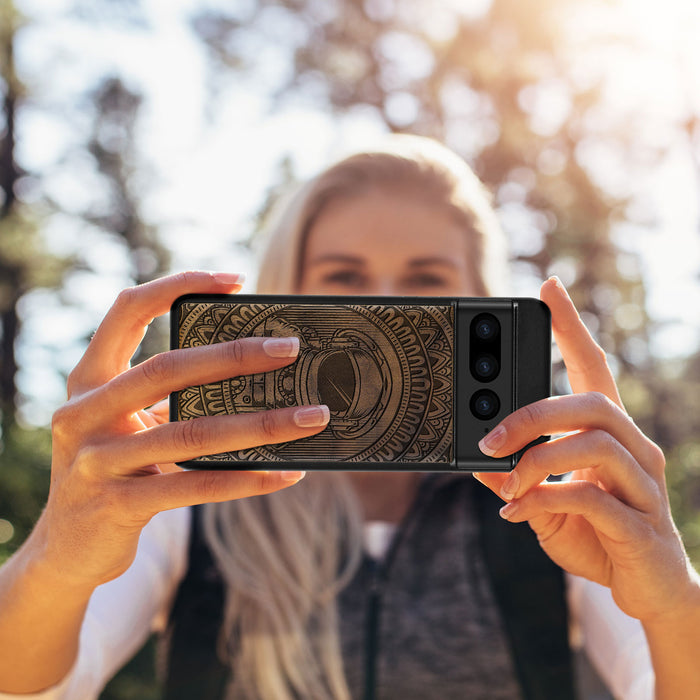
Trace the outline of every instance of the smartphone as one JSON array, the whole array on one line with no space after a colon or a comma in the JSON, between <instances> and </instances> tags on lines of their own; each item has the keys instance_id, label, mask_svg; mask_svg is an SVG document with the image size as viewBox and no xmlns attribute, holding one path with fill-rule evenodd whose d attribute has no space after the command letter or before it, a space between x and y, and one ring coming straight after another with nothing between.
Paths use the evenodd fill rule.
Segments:
<instances>
[{"instance_id":1,"label":"smartphone","mask_svg":"<svg viewBox=\"0 0 700 700\"><path fill-rule=\"evenodd\" d=\"M184 467L206 469L322 469L375 471L507 471L513 468L523 452L495 460L482 454L477 442L513 410L551 394L551 316L545 304L533 298L489 298L249 295L192 295L177 298L171 309L171 348L186 348L252 336L297 336L301 343L298 357L293 364L271 372L232 378L175 392L170 397L170 421L178 421L219 414L238 414L289 406L324 403L330 407L330 423L320 434L298 440L201 457L182 463Z\"/></svg>"}]
</instances>

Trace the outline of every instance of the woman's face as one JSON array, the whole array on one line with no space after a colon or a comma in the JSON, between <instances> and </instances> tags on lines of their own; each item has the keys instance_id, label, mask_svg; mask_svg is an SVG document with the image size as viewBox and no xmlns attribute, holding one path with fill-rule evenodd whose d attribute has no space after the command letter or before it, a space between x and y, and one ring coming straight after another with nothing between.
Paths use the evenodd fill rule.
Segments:
<instances>
[{"instance_id":1,"label":"woman's face","mask_svg":"<svg viewBox=\"0 0 700 700\"><path fill-rule=\"evenodd\" d=\"M309 232L302 262L299 294L340 294L416 296L475 296L477 292L468 267L469 252L466 233L448 214L414 196L377 192L332 202L323 209Z\"/></svg>"}]
</instances>

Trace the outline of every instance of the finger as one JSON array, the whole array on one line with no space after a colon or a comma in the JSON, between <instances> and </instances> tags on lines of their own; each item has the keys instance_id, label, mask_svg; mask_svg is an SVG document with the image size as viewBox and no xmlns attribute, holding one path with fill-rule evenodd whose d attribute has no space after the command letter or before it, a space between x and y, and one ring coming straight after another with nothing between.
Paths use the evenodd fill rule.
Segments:
<instances>
[{"instance_id":1,"label":"finger","mask_svg":"<svg viewBox=\"0 0 700 700\"><path fill-rule=\"evenodd\" d=\"M483 485L491 490L495 494L500 496L503 485L507 480L510 474L495 472L473 472L472 476Z\"/></svg>"},{"instance_id":2,"label":"finger","mask_svg":"<svg viewBox=\"0 0 700 700\"><path fill-rule=\"evenodd\" d=\"M658 479L663 472L663 454L658 447L644 435L624 411L602 393L590 392L589 393L547 398L520 408L508 416L479 442L479 446L483 453L496 458L515 453L540 436L558 434L581 430L599 429L607 432L629 451L633 457L652 478Z\"/></svg>"},{"instance_id":3,"label":"finger","mask_svg":"<svg viewBox=\"0 0 700 700\"><path fill-rule=\"evenodd\" d=\"M554 515L575 515L580 516L590 523L593 528L606 537L618 543L632 540L639 529L639 521L631 510L615 497L588 481L563 482L543 484L532 490L519 499L512 501L500 509L501 516L511 522L521 522L528 521L542 543L554 535L562 520L548 517Z\"/></svg>"},{"instance_id":4,"label":"finger","mask_svg":"<svg viewBox=\"0 0 700 700\"><path fill-rule=\"evenodd\" d=\"M149 417L149 427L169 422L169 399L166 398L156 403L145 412Z\"/></svg>"},{"instance_id":5,"label":"finger","mask_svg":"<svg viewBox=\"0 0 700 700\"><path fill-rule=\"evenodd\" d=\"M226 501L270 493L295 484L304 476L304 471L237 471L203 470L153 475L131 480L124 485L126 499L133 510L147 519L161 511L204 503Z\"/></svg>"},{"instance_id":6,"label":"finger","mask_svg":"<svg viewBox=\"0 0 700 700\"><path fill-rule=\"evenodd\" d=\"M633 457L630 452L608 433L599 429L592 429L563 437L531 448L526 452L500 489L500 494L506 501L519 498L546 479L551 474L564 474L570 471L590 469L604 489L627 505L640 511L649 512L658 503L659 493L656 484Z\"/></svg>"},{"instance_id":7,"label":"finger","mask_svg":"<svg viewBox=\"0 0 700 700\"><path fill-rule=\"evenodd\" d=\"M288 337L281 338L250 337L233 341L192 348L173 350L156 355L128 370L84 397L85 409L89 414L92 406L101 413L99 418L111 420L115 417L137 411L162 399L172 392L194 385L205 384L236 376L267 372L286 366L296 359L299 348L298 338Z\"/></svg>"},{"instance_id":8,"label":"finger","mask_svg":"<svg viewBox=\"0 0 700 700\"><path fill-rule=\"evenodd\" d=\"M170 423L141 431L135 434L111 439L103 444L90 448L81 455L82 462L90 469L103 471L105 463L114 465L113 470L125 475L152 464L180 462L196 459L205 455L233 452L256 446L285 442L311 436L322 431L329 421L329 409L323 405L312 405L234 415L206 417Z\"/></svg>"},{"instance_id":9,"label":"finger","mask_svg":"<svg viewBox=\"0 0 700 700\"><path fill-rule=\"evenodd\" d=\"M623 409L622 402L614 378L607 361L605 352L596 342L582 321L566 290L558 278L554 277L547 280L541 287L540 297L549 308L552 315L552 329L555 341L561 352L572 389L576 393L595 391L602 393Z\"/></svg>"},{"instance_id":10,"label":"finger","mask_svg":"<svg viewBox=\"0 0 700 700\"><path fill-rule=\"evenodd\" d=\"M157 317L166 313L176 298L187 293L226 293L240 290L244 275L235 274L202 272L196 271L176 274L123 290L119 295L98 328L81 360L68 378L69 395L100 385L127 369L131 358L142 339L149 324Z\"/></svg>"},{"instance_id":11,"label":"finger","mask_svg":"<svg viewBox=\"0 0 700 700\"><path fill-rule=\"evenodd\" d=\"M169 422L169 399L163 399L149 408L142 411L138 412L137 416L144 428L149 428Z\"/></svg>"}]
</instances>

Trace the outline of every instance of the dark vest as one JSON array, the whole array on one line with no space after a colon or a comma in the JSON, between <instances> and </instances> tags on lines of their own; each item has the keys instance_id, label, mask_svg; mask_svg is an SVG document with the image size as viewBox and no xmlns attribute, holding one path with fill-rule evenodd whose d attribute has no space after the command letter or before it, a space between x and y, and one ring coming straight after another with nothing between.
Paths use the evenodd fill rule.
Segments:
<instances>
[{"instance_id":1,"label":"dark vest","mask_svg":"<svg viewBox=\"0 0 700 700\"><path fill-rule=\"evenodd\" d=\"M486 488L476 485L471 502L478 520L479 540L485 566L510 650L514 669L525 700L567 700L575 698L571 653L568 641L568 624L563 573L542 551L533 532L527 524L512 524L501 519L497 511L503 502ZM202 533L200 506L193 509L188 569L176 596L167 633L167 672L163 700L219 700L223 698L230 671L217 659L216 646L224 605L224 587ZM376 641L368 640L364 700L373 700L376 664L374 657L382 652L375 650Z\"/></svg>"}]
</instances>

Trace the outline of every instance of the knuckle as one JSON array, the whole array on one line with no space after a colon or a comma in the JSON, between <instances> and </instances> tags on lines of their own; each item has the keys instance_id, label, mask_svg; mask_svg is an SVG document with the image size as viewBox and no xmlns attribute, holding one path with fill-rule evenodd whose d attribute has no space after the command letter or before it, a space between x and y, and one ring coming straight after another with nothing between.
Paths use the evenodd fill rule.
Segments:
<instances>
[{"instance_id":1,"label":"knuckle","mask_svg":"<svg viewBox=\"0 0 700 700\"><path fill-rule=\"evenodd\" d=\"M647 512L656 524L660 523L667 515L669 506L668 496L665 488L660 485L653 479L649 479L649 496L647 504Z\"/></svg>"},{"instance_id":2,"label":"knuckle","mask_svg":"<svg viewBox=\"0 0 700 700\"><path fill-rule=\"evenodd\" d=\"M141 365L141 369L146 380L153 384L159 385L166 381L171 380L177 371L176 367L177 363L176 358L170 353L161 353L144 361Z\"/></svg>"},{"instance_id":3,"label":"knuckle","mask_svg":"<svg viewBox=\"0 0 700 700\"><path fill-rule=\"evenodd\" d=\"M172 276L173 281L178 285L186 286L191 280L191 274L187 271L179 271Z\"/></svg>"},{"instance_id":4,"label":"knuckle","mask_svg":"<svg viewBox=\"0 0 700 700\"><path fill-rule=\"evenodd\" d=\"M538 430L541 425L544 418L544 412L540 403L538 402L529 404L521 408L523 421L528 428L533 428Z\"/></svg>"},{"instance_id":5,"label":"knuckle","mask_svg":"<svg viewBox=\"0 0 700 700\"><path fill-rule=\"evenodd\" d=\"M177 424L176 439L178 443L178 447L189 453L191 452L204 453L206 447L210 440L210 431L204 419L192 419L181 422Z\"/></svg>"},{"instance_id":6,"label":"knuckle","mask_svg":"<svg viewBox=\"0 0 700 700\"><path fill-rule=\"evenodd\" d=\"M78 451L73 461L73 468L82 478L92 478L100 464L101 455L99 449L92 445L84 445Z\"/></svg>"},{"instance_id":7,"label":"knuckle","mask_svg":"<svg viewBox=\"0 0 700 700\"><path fill-rule=\"evenodd\" d=\"M122 289L117 296L112 308L117 312L127 312L133 307L139 294L137 287L133 286Z\"/></svg>"},{"instance_id":8,"label":"knuckle","mask_svg":"<svg viewBox=\"0 0 700 700\"><path fill-rule=\"evenodd\" d=\"M526 470L529 472L537 474L537 473L544 472L549 473L549 468L546 464L544 451L540 445L539 445L528 448L520 462L520 471Z\"/></svg>"},{"instance_id":9,"label":"knuckle","mask_svg":"<svg viewBox=\"0 0 700 700\"><path fill-rule=\"evenodd\" d=\"M602 493L598 485L586 480L577 483L577 498L587 509L587 513L589 514L594 511L599 505L600 498Z\"/></svg>"},{"instance_id":10,"label":"knuckle","mask_svg":"<svg viewBox=\"0 0 700 700\"><path fill-rule=\"evenodd\" d=\"M57 409L52 416L51 427L54 437L62 438L68 434L75 431L76 423L79 418L79 411L74 401L69 401Z\"/></svg>"},{"instance_id":11,"label":"knuckle","mask_svg":"<svg viewBox=\"0 0 700 700\"><path fill-rule=\"evenodd\" d=\"M600 344L594 341L592 345L589 349L578 370L579 373L586 373L598 370L601 366L605 367L609 367L607 354Z\"/></svg>"},{"instance_id":12,"label":"knuckle","mask_svg":"<svg viewBox=\"0 0 700 700\"><path fill-rule=\"evenodd\" d=\"M279 480L277 476L269 472L258 472L251 474L252 479L249 486L254 493L261 494L268 493L279 487Z\"/></svg>"},{"instance_id":13,"label":"knuckle","mask_svg":"<svg viewBox=\"0 0 700 700\"><path fill-rule=\"evenodd\" d=\"M607 366L608 362L607 354L600 344L596 342L593 348L593 353L596 357L595 358L598 362Z\"/></svg>"},{"instance_id":14,"label":"knuckle","mask_svg":"<svg viewBox=\"0 0 700 700\"><path fill-rule=\"evenodd\" d=\"M265 411L260 413L257 423L257 432L259 439L260 437L261 444L265 444L276 441L278 432L278 421L274 412L270 411Z\"/></svg>"},{"instance_id":15,"label":"knuckle","mask_svg":"<svg viewBox=\"0 0 700 700\"><path fill-rule=\"evenodd\" d=\"M662 449L655 443L652 440L648 439L648 443L649 455L648 459L649 465L656 475L665 471L666 463L666 458Z\"/></svg>"},{"instance_id":16,"label":"knuckle","mask_svg":"<svg viewBox=\"0 0 700 700\"><path fill-rule=\"evenodd\" d=\"M589 431L590 436L593 440L594 446L596 450L602 457L607 458L614 456L619 450L619 443L611 434L604 430L595 428Z\"/></svg>"},{"instance_id":17,"label":"knuckle","mask_svg":"<svg viewBox=\"0 0 700 700\"><path fill-rule=\"evenodd\" d=\"M222 359L227 363L230 362L236 365L242 365L248 354L246 344L239 341L232 341L234 342L222 343L220 351L222 355Z\"/></svg>"},{"instance_id":18,"label":"knuckle","mask_svg":"<svg viewBox=\"0 0 700 700\"><path fill-rule=\"evenodd\" d=\"M82 383L81 374L79 367L80 366L76 366L68 375L66 382L66 389L68 397L72 396L78 392Z\"/></svg>"},{"instance_id":19,"label":"knuckle","mask_svg":"<svg viewBox=\"0 0 700 700\"><path fill-rule=\"evenodd\" d=\"M203 502L212 502L220 499L222 490L220 475L217 471L203 471L198 484L199 494Z\"/></svg>"},{"instance_id":20,"label":"knuckle","mask_svg":"<svg viewBox=\"0 0 700 700\"><path fill-rule=\"evenodd\" d=\"M126 323L131 327L146 326L152 321L152 317L142 309L142 300L145 292L140 288L145 285L126 287L118 295L115 302L110 310L109 314Z\"/></svg>"},{"instance_id":21,"label":"knuckle","mask_svg":"<svg viewBox=\"0 0 700 700\"><path fill-rule=\"evenodd\" d=\"M196 271L188 270L184 270L186 271L181 271L173 275L173 278L176 284L177 285L186 288L193 286L197 280L200 275Z\"/></svg>"},{"instance_id":22,"label":"knuckle","mask_svg":"<svg viewBox=\"0 0 700 700\"><path fill-rule=\"evenodd\" d=\"M64 430L67 422L67 415L68 410L66 405L63 405L56 410L52 415L51 424L52 433L55 435L61 434Z\"/></svg>"},{"instance_id":23,"label":"knuckle","mask_svg":"<svg viewBox=\"0 0 700 700\"><path fill-rule=\"evenodd\" d=\"M544 524L536 530L536 535L540 545L544 545L561 530L565 523L566 517L564 514L549 514Z\"/></svg>"},{"instance_id":24,"label":"knuckle","mask_svg":"<svg viewBox=\"0 0 700 700\"><path fill-rule=\"evenodd\" d=\"M617 408L614 403L606 395L601 392L595 391L587 393L587 399L591 404L592 409L601 412L613 412Z\"/></svg>"}]
</instances>

